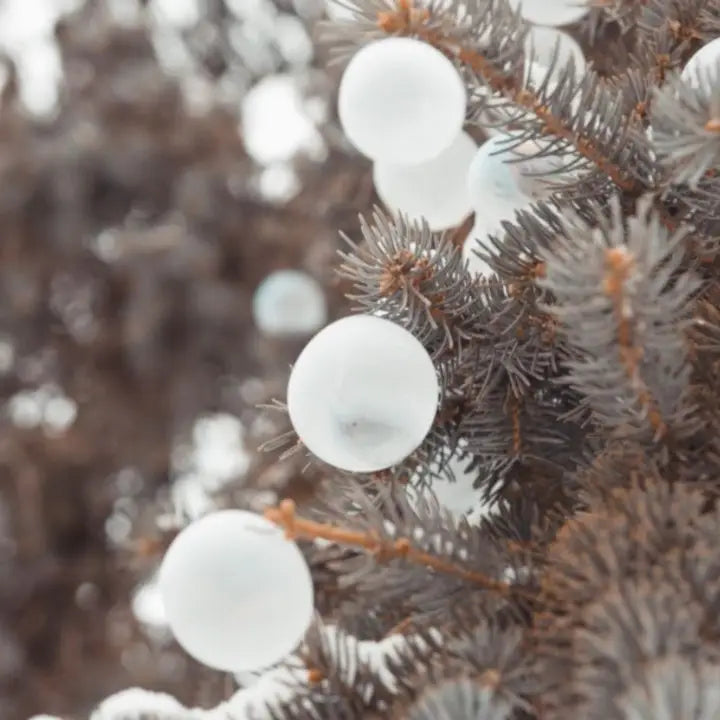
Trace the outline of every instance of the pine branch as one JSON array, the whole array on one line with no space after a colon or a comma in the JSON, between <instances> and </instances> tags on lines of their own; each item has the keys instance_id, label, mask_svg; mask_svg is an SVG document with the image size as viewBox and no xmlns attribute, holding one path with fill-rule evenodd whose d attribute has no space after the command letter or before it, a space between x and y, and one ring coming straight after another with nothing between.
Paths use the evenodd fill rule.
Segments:
<instances>
[{"instance_id":1,"label":"pine branch","mask_svg":"<svg viewBox=\"0 0 720 720\"><path fill-rule=\"evenodd\" d=\"M327 28L326 39L334 44L339 55L344 57L357 46L387 34L415 37L434 46L464 68L471 70L480 90L484 88L514 107L520 124L528 127L528 138L549 137L552 151L562 153L571 150L625 192L639 194L648 189L647 162L641 159L647 152L640 139L630 135L627 119L618 113L619 101L590 71L578 81L570 67L552 87L546 79L539 82L536 89L528 86L523 68L523 39L528 27L502 0L467 4L458 2L417 7L409 0L388 1L364 0L358 6L355 23ZM477 117L485 103L481 101L473 111ZM525 115L532 121L522 120Z\"/></svg>"},{"instance_id":2,"label":"pine branch","mask_svg":"<svg viewBox=\"0 0 720 720\"><path fill-rule=\"evenodd\" d=\"M512 706L501 698L496 697L490 676L484 679L472 680L468 678L444 682L437 687L433 687L422 696L407 716L408 720L436 720L441 717L456 720L509 720L513 710Z\"/></svg>"},{"instance_id":3,"label":"pine branch","mask_svg":"<svg viewBox=\"0 0 720 720\"><path fill-rule=\"evenodd\" d=\"M364 242L360 246L344 235L351 252L339 251L343 261L338 271L340 276L353 284L353 290L347 295L356 305L357 310L378 314L402 325L416 336L435 357L458 355L476 331L478 313L483 313L481 294L466 271L459 248L454 245L451 236L430 232L427 223L412 223L401 217L394 220L376 208L370 222L361 217L361 230Z\"/></svg>"},{"instance_id":4,"label":"pine branch","mask_svg":"<svg viewBox=\"0 0 720 720\"><path fill-rule=\"evenodd\" d=\"M371 553L378 562L394 558L421 565L437 572L447 574L476 585L503 597L509 597L515 593L524 594L521 589L508 583L496 580L482 573L477 572L422 550L415 548L413 538L401 537L388 542L374 534L349 530L341 527L316 522L299 517L295 513L295 503L287 498L278 507L265 509L265 517L285 529L287 536L291 538L322 539L345 546L360 548Z\"/></svg>"},{"instance_id":5,"label":"pine branch","mask_svg":"<svg viewBox=\"0 0 720 720\"><path fill-rule=\"evenodd\" d=\"M652 126L654 142L660 159L666 169L670 182L690 185L692 189L720 167L720 64L714 72L708 73L707 88L695 89L675 76L662 88L655 91L653 106Z\"/></svg>"},{"instance_id":6,"label":"pine branch","mask_svg":"<svg viewBox=\"0 0 720 720\"><path fill-rule=\"evenodd\" d=\"M547 308L556 315L571 346L575 347L575 357L568 360L569 382L586 396L597 420L611 427L648 427L656 440L667 436L670 430L677 436L690 434L696 430L692 409L687 404L689 369L683 332L689 320L690 303L699 286L694 275L680 270L682 232L670 237L646 202L625 231L619 204L615 203L612 221L599 216L596 228L569 217L553 251L548 251L546 277L540 282L556 296L556 303Z\"/></svg>"}]
</instances>

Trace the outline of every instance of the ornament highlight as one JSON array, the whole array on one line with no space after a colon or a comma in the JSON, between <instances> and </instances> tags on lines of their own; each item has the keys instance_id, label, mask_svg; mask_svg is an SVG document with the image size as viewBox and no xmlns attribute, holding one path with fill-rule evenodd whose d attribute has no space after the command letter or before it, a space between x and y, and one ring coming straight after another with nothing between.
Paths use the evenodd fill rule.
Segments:
<instances>
[{"instance_id":1,"label":"ornament highlight","mask_svg":"<svg viewBox=\"0 0 720 720\"><path fill-rule=\"evenodd\" d=\"M404 165L424 163L437 156L455 140L463 125L466 106L466 90L458 72L447 57L426 43L408 38L393 37L374 42L359 50L346 67L339 88L338 110L341 123L350 142L362 153L374 161Z\"/></svg>"},{"instance_id":2,"label":"ornament highlight","mask_svg":"<svg viewBox=\"0 0 720 720\"><path fill-rule=\"evenodd\" d=\"M168 623L177 641L190 655L207 666L230 672L264 668L280 660L293 651L300 642L313 617L313 589L311 577L303 556L295 544L286 538L282 529L260 516L243 510L222 510L205 516L186 527L173 541L164 557L159 574L159 586Z\"/></svg>"},{"instance_id":3,"label":"ornament highlight","mask_svg":"<svg viewBox=\"0 0 720 720\"><path fill-rule=\"evenodd\" d=\"M387 468L403 460L420 445L430 429L436 413L439 396L439 384L432 360L420 342L409 332L391 321L371 315L353 315L331 323L311 339L299 356L291 372L287 392L288 413L293 426L300 439L311 452L324 462L349 472L372 472Z\"/></svg>"},{"instance_id":4,"label":"ornament highlight","mask_svg":"<svg viewBox=\"0 0 720 720\"><path fill-rule=\"evenodd\" d=\"M471 211L466 179L469 168L477 149L476 143L467 133L461 132L449 147L444 150L436 157L424 163L411 165L398 165L380 162L375 163L373 176L376 192L391 212L404 214L412 221L426 220L431 230L438 231L458 225Z\"/></svg>"},{"instance_id":5,"label":"ornament highlight","mask_svg":"<svg viewBox=\"0 0 720 720\"><path fill-rule=\"evenodd\" d=\"M327 307L324 293L319 283L306 273L296 270L280 270L270 274L260 284L253 295L253 315L256 326L264 334L272 336L288 336L309 335L327 323Z\"/></svg>"}]
</instances>

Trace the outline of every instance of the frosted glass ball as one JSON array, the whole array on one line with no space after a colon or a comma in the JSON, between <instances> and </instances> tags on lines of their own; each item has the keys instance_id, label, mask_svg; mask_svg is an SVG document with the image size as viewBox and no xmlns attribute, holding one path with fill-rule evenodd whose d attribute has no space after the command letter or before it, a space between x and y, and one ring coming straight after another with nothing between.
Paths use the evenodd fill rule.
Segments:
<instances>
[{"instance_id":1,"label":"frosted glass ball","mask_svg":"<svg viewBox=\"0 0 720 720\"><path fill-rule=\"evenodd\" d=\"M586 15L590 9L590 5L578 0L509 0L513 9L520 8L520 14L525 20L536 25L555 26L562 26L576 22Z\"/></svg>"},{"instance_id":2,"label":"frosted glass ball","mask_svg":"<svg viewBox=\"0 0 720 720\"><path fill-rule=\"evenodd\" d=\"M174 539L163 560L159 575L159 585L168 622L177 641L190 655L207 666L230 672L264 668L280 660L293 651L302 639L313 617L313 586L307 565L297 546L286 538L282 530L261 516L241 510L223 510L205 516L189 525Z\"/></svg>"},{"instance_id":3,"label":"frosted glass ball","mask_svg":"<svg viewBox=\"0 0 720 720\"><path fill-rule=\"evenodd\" d=\"M720 83L720 38L716 38L703 46L693 55L683 69L681 75L682 79L696 89L702 88L709 94L711 84L714 80Z\"/></svg>"},{"instance_id":4,"label":"frosted glass ball","mask_svg":"<svg viewBox=\"0 0 720 720\"><path fill-rule=\"evenodd\" d=\"M492 510L492 505L484 502L481 497L480 491L474 488L474 483L478 476L477 470L469 471L468 466L471 461L467 458L461 459L456 453L447 462L442 476L431 483L431 491L440 506L447 510L457 519L464 517L472 524L476 524ZM418 507L423 496L429 494L412 487L408 491L410 501L413 506ZM448 473L452 476L453 482L445 478ZM436 466L435 471L439 472L440 468Z\"/></svg>"},{"instance_id":5,"label":"frosted glass ball","mask_svg":"<svg viewBox=\"0 0 720 720\"><path fill-rule=\"evenodd\" d=\"M580 45L567 33L551 27L531 26L525 41L525 48L526 58L546 70L552 63L557 43L557 57L552 78L560 75L572 59L576 73L576 77L580 77L586 69L586 61Z\"/></svg>"},{"instance_id":6,"label":"frosted glass ball","mask_svg":"<svg viewBox=\"0 0 720 720\"><path fill-rule=\"evenodd\" d=\"M359 151L374 161L404 165L423 163L438 155L452 143L462 129L466 106L466 91L459 74L448 58L426 43L408 38L393 37L374 42L359 50L346 67L340 84L338 106L340 121L349 140Z\"/></svg>"},{"instance_id":7,"label":"frosted glass ball","mask_svg":"<svg viewBox=\"0 0 720 720\"><path fill-rule=\"evenodd\" d=\"M271 273L263 280L256 290L253 297L253 315L256 326L266 335L277 336L309 335L327 323L327 306L324 293L320 285L310 276L303 272L295 270L282 270Z\"/></svg>"},{"instance_id":8,"label":"frosted glass ball","mask_svg":"<svg viewBox=\"0 0 720 720\"><path fill-rule=\"evenodd\" d=\"M471 211L466 179L469 168L477 149L475 141L465 132L461 132L449 147L444 150L436 157L424 163L412 165L398 165L382 162L375 163L373 173L375 189L382 201L392 212L406 214L412 222L425 218L433 231L443 230L458 225Z\"/></svg>"},{"instance_id":9,"label":"frosted glass ball","mask_svg":"<svg viewBox=\"0 0 720 720\"><path fill-rule=\"evenodd\" d=\"M288 411L293 426L300 439L313 454L328 464L349 472L372 472L387 468L403 460L419 446L429 431L437 410L439 387L434 365L426 350L412 334L389 320L369 315L353 315L332 323L319 332L302 351L291 372L287 392Z\"/></svg>"},{"instance_id":10,"label":"frosted glass ball","mask_svg":"<svg viewBox=\"0 0 720 720\"><path fill-rule=\"evenodd\" d=\"M519 172L516 166L517 155L515 151L515 144L509 143L510 137L504 133L491 137L478 150L469 167L467 178L467 184L472 206L479 215L490 213L499 217L506 217L509 211L514 213L514 208L526 206L529 197L521 190L519 182Z\"/></svg>"}]
</instances>

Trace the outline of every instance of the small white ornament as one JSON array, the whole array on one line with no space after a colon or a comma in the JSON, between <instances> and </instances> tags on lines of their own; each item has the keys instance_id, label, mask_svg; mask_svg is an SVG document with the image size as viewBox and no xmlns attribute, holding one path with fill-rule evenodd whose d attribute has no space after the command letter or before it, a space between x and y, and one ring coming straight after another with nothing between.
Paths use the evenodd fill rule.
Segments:
<instances>
[{"instance_id":1,"label":"small white ornament","mask_svg":"<svg viewBox=\"0 0 720 720\"><path fill-rule=\"evenodd\" d=\"M520 8L520 13L525 20L536 25L553 26L560 26L572 24L584 17L590 10L590 5L579 0L509 0L513 9Z\"/></svg>"},{"instance_id":2,"label":"small white ornament","mask_svg":"<svg viewBox=\"0 0 720 720\"><path fill-rule=\"evenodd\" d=\"M361 49L352 59L345 70L340 84L338 106L340 121L349 140L359 151L374 161L406 165L423 163L437 156L455 140L463 125L466 106L466 90L458 72L448 58L427 43L408 38L393 37L374 42Z\"/></svg>"},{"instance_id":3,"label":"small white ornament","mask_svg":"<svg viewBox=\"0 0 720 720\"><path fill-rule=\"evenodd\" d=\"M525 50L527 60L544 69L542 75L533 69L531 76L543 79L555 56L555 51L557 46L557 54L551 81L559 77L572 59L576 77L582 76L586 68L586 61L580 46L570 35L553 27L531 26L525 41Z\"/></svg>"},{"instance_id":4,"label":"small white ornament","mask_svg":"<svg viewBox=\"0 0 720 720\"><path fill-rule=\"evenodd\" d=\"M431 490L439 505L446 509L457 519L464 517L472 524L477 524L492 511L493 506L483 501L479 490L474 488L474 483L478 476L477 470L468 472L469 458L461 459L456 452L447 462L444 475L449 473L455 481L441 477L433 481L431 485ZM418 506L424 494L412 487L408 492L411 504ZM439 465L434 471L440 473Z\"/></svg>"},{"instance_id":5,"label":"small white ornament","mask_svg":"<svg viewBox=\"0 0 720 720\"><path fill-rule=\"evenodd\" d=\"M424 163L406 166L380 162L375 163L373 177L376 191L384 203L392 212L405 214L412 221L427 220L431 230L437 231L457 226L471 211L466 179L469 168L477 150L476 142L466 132L461 132L451 145L434 158Z\"/></svg>"},{"instance_id":6,"label":"small white ornament","mask_svg":"<svg viewBox=\"0 0 720 720\"><path fill-rule=\"evenodd\" d=\"M241 510L223 510L205 516L185 528L175 539L166 553L159 573L159 585L168 622L175 637L187 652L205 665L230 672L263 668L282 660L299 644L313 617L313 585L307 565L297 546L286 538L282 530L259 515Z\"/></svg>"},{"instance_id":7,"label":"small white ornament","mask_svg":"<svg viewBox=\"0 0 720 720\"><path fill-rule=\"evenodd\" d=\"M467 182L471 203L477 214L483 216L491 215L495 218L512 219L515 210L527 206L529 199L528 195L522 191L519 181L521 176L516 163L518 156L515 149L518 143L513 141L512 137L504 133L490 138L480 147L473 160L468 171Z\"/></svg>"},{"instance_id":8,"label":"small white ornament","mask_svg":"<svg viewBox=\"0 0 720 720\"><path fill-rule=\"evenodd\" d=\"M706 93L710 93L711 83L720 83L720 38L716 38L703 46L692 56L684 68L681 74L682 79L696 89L702 88Z\"/></svg>"},{"instance_id":9,"label":"small white ornament","mask_svg":"<svg viewBox=\"0 0 720 720\"><path fill-rule=\"evenodd\" d=\"M308 335L316 331L327 322L327 310L326 301L322 288L311 276L296 270L280 270L272 273L263 280L255 292L253 299L253 312L255 323L260 330L267 335L279 336Z\"/></svg>"},{"instance_id":10,"label":"small white ornament","mask_svg":"<svg viewBox=\"0 0 720 720\"><path fill-rule=\"evenodd\" d=\"M419 446L427 434L435 417L439 395L438 379L431 358L418 340L405 329L386 319L368 315L353 315L332 323L317 334L302 351L292 370L288 385L287 400L290 419L300 439L313 454L328 464L350 472L372 472L387 468L403 460Z\"/></svg>"}]
</instances>

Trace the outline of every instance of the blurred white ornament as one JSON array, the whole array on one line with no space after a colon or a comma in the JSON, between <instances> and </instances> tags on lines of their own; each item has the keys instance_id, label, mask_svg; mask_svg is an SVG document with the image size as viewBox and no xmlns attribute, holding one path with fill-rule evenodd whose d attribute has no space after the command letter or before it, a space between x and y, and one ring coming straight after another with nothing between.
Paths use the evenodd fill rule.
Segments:
<instances>
[{"instance_id":1,"label":"blurred white ornament","mask_svg":"<svg viewBox=\"0 0 720 720\"><path fill-rule=\"evenodd\" d=\"M135 687L123 690L103 700L92 712L89 720L143 720L149 718L156 720L186 720L199 718L200 713L189 710L183 706L173 697L164 693L158 693Z\"/></svg>"},{"instance_id":2,"label":"blurred white ornament","mask_svg":"<svg viewBox=\"0 0 720 720\"><path fill-rule=\"evenodd\" d=\"M436 157L424 163L409 165L399 165L382 162L375 163L373 175L375 189L384 203L392 212L406 214L413 222L425 218L433 231L446 229L458 225L471 211L466 179L469 167L477 150L476 142L466 132L461 132L449 147L444 150Z\"/></svg>"},{"instance_id":3,"label":"blurred white ornament","mask_svg":"<svg viewBox=\"0 0 720 720\"><path fill-rule=\"evenodd\" d=\"M198 24L202 17L201 10L198 0L153 0L150 6L151 14L159 24L167 24L182 29L188 29Z\"/></svg>"},{"instance_id":4,"label":"blurred white ornament","mask_svg":"<svg viewBox=\"0 0 720 720\"><path fill-rule=\"evenodd\" d=\"M683 69L681 75L682 79L696 89L703 88L706 92L710 92L711 84L715 83L720 84L720 38L716 38L703 46L693 55Z\"/></svg>"},{"instance_id":5,"label":"blurred white ornament","mask_svg":"<svg viewBox=\"0 0 720 720\"><path fill-rule=\"evenodd\" d=\"M313 616L313 589L310 574L302 554L294 543L286 539L282 530L259 515L241 510L224 510L207 515L188 526L175 539L166 553L159 573L159 584L168 623L176 639L187 652L199 661L211 667L232 672L266 667L284 658L299 644Z\"/></svg>"},{"instance_id":6,"label":"blurred white ornament","mask_svg":"<svg viewBox=\"0 0 720 720\"><path fill-rule=\"evenodd\" d=\"M352 9L356 7L356 4L350 0L326 0L325 5L327 16L334 21L353 20L356 16Z\"/></svg>"},{"instance_id":7,"label":"blurred white ornament","mask_svg":"<svg viewBox=\"0 0 720 720\"><path fill-rule=\"evenodd\" d=\"M323 140L313 121L309 118L303 107L303 100L296 78L289 74L279 74L268 76L259 81L244 97L241 109L241 131L248 154L257 162L264 165L291 160L298 153L303 152L313 159L322 160L326 153L326 148Z\"/></svg>"},{"instance_id":8,"label":"blurred white ornament","mask_svg":"<svg viewBox=\"0 0 720 720\"><path fill-rule=\"evenodd\" d=\"M518 145L509 134L503 133L490 138L479 148L468 170L467 181L471 203L478 215L491 215L501 218L512 218L516 209L527 206L529 197L522 189L519 182L520 174L516 164L518 156L514 149Z\"/></svg>"},{"instance_id":9,"label":"blurred white ornament","mask_svg":"<svg viewBox=\"0 0 720 720\"><path fill-rule=\"evenodd\" d=\"M374 161L406 165L423 163L438 155L453 142L461 130L466 110L466 91L459 74L448 58L427 43L408 38L393 37L371 43L356 53L345 70L340 84L338 105L340 121L349 140L358 150Z\"/></svg>"},{"instance_id":10,"label":"blurred white ornament","mask_svg":"<svg viewBox=\"0 0 720 720\"><path fill-rule=\"evenodd\" d=\"M513 9L520 8L520 13L525 20L533 24L549 26L562 26L576 22L586 15L590 9L590 5L579 0L510 0L510 4Z\"/></svg>"},{"instance_id":11,"label":"blurred white ornament","mask_svg":"<svg viewBox=\"0 0 720 720\"><path fill-rule=\"evenodd\" d=\"M403 460L419 446L429 431L437 410L439 387L434 365L420 342L408 331L388 320L370 315L353 315L334 322L317 334L302 351L291 372L287 394L289 417L298 436L311 452L326 463L350 472L374 472L391 466Z\"/></svg>"},{"instance_id":12,"label":"blurred white ornament","mask_svg":"<svg viewBox=\"0 0 720 720\"><path fill-rule=\"evenodd\" d=\"M325 296L321 287L312 277L303 272L295 270L282 270L271 273L263 280L256 290L253 299L253 314L256 325L264 334L275 336L309 335L327 323L327 308Z\"/></svg>"},{"instance_id":13,"label":"blurred white ornament","mask_svg":"<svg viewBox=\"0 0 720 720\"><path fill-rule=\"evenodd\" d=\"M432 481L431 490L439 505L446 509L457 519L464 517L472 524L476 524L492 510L492 506L482 500L480 491L474 488L474 483L478 476L477 470L473 471L468 470L470 458L461 459L456 452L447 462L442 473L439 465L433 469L442 476ZM410 488L408 494L411 502L414 506L418 506L426 493L414 488ZM445 478L447 474L451 475L454 481Z\"/></svg>"},{"instance_id":14,"label":"blurred white ornament","mask_svg":"<svg viewBox=\"0 0 720 720\"><path fill-rule=\"evenodd\" d=\"M551 27L531 26L525 40L525 50L526 56L534 64L545 70L540 80L550 67L554 57L556 58L553 70L552 78L558 77L566 68L572 59L574 65L576 77L580 77L586 69L586 61L580 45L567 33ZM534 76L541 74L533 70L530 75Z\"/></svg>"}]
</instances>

